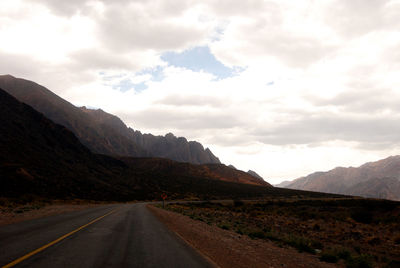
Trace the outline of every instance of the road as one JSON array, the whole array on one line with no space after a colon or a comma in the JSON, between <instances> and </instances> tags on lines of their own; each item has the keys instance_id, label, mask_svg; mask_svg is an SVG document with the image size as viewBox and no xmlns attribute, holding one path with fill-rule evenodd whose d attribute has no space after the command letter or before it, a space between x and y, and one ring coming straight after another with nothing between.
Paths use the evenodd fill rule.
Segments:
<instances>
[{"instance_id":1,"label":"road","mask_svg":"<svg viewBox=\"0 0 400 268\"><path fill-rule=\"evenodd\" d=\"M171 232L147 209L145 204L119 204L117 205L109 205L42 218L0 227L0 267L15 261L15 267L159 267L213 267L193 249Z\"/></svg>"}]
</instances>

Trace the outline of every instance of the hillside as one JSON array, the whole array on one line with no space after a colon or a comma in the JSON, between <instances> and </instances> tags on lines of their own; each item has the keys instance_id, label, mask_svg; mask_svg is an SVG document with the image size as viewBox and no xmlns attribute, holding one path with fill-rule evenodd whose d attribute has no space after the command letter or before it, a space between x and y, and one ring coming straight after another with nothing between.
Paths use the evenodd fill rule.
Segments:
<instances>
[{"instance_id":1,"label":"hillside","mask_svg":"<svg viewBox=\"0 0 400 268\"><path fill-rule=\"evenodd\" d=\"M186 176L202 178L208 178L221 181L231 182L263 186L272 187L270 184L261 179L239 170L234 170L222 164L215 164L193 165L193 164L177 162L170 160L159 158L121 158L121 160L128 164L131 168L131 170L138 172L142 171L146 172L150 172L154 174L159 174L156 176L164 176L161 174L168 174L173 177L177 178L182 176Z\"/></svg>"},{"instance_id":2,"label":"hillside","mask_svg":"<svg viewBox=\"0 0 400 268\"><path fill-rule=\"evenodd\" d=\"M63 126L55 124L27 105L19 102L4 91L0 90L0 148L1 196L10 197L33 196L41 196L49 198L72 198L77 197L89 199L112 199L118 196L124 200L129 194L129 190L118 182L117 178L109 168L123 169L126 164L111 158L93 154L68 130Z\"/></svg>"},{"instance_id":3,"label":"hillside","mask_svg":"<svg viewBox=\"0 0 400 268\"><path fill-rule=\"evenodd\" d=\"M392 156L379 161L367 163L357 168L351 167L347 168L339 167L326 172L317 172L295 180L289 184L276 186L281 187L286 187L286 188L343 194L380 198L396 200L400 200L400 156Z\"/></svg>"},{"instance_id":4,"label":"hillside","mask_svg":"<svg viewBox=\"0 0 400 268\"><path fill-rule=\"evenodd\" d=\"M124 158L118 159L103 155L94 154L78 141L72 132L60 125L54 123L28 105L20 102L4 91L0 90L0 160L0 197L15 198L20 201L34 198L65 199L76 198L98 200L136 200L159 199L161 193L166 192L172 198L225 198L262 196L276 191L266 183L239 171L225 172L226 167L222 165L216 165L210 168L206 165L197 165L186 163L180 163L165 159L141 158ZM250 184L258 181L263 186L244 184L246 178Z\"/></svg>"},{"instance_id":5,"label":"hillside","mask_svg":"<svg viewBox=\"0 0 400 268\"><path fill-rule=\"evenodd\" d=\"M188 142L185 138L178 138L171 134L167 134L165 137L148 134L143 134L139 131L135 131L129 128L117 117L100 110L92 110L85 107L79 108L66 101L44 87L30 81L13 77L9 75L2 75L0 78L0 87L21 101L31 106L38 111L44 114L48 118L56 123L64 126L73 132L83 144L89 148L92 152L116 156L150 157L148 156L167 158L182 162L187 162L197 164L216 163L220 163L219 159L208 149L204 149L200 143L192 141Z\"/></svg>"}]
</instances>

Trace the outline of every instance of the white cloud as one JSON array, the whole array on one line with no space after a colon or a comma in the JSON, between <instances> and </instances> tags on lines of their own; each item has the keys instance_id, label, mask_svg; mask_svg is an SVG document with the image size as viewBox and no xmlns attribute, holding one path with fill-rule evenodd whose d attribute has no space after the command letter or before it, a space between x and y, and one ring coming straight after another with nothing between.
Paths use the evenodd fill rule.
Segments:
<instances>
[{"instance_id":1,"label":"white cloud","mask_svg":"<svg viewBox=\"0 0 400 268\"><path fill-rule=\"evenodd\" d=\"M135 129L160 134L170 132L198 140L213 150L223 161L239 168L256 170L263 176L274 180L296 178L312 171L328 169L338 165L353 166L398 153L400 142L398 126L400 94L400 27L400 0L348 1L272 1L212 1L134 1L126 0L110 1L90 0L84 1L24 0L2 0L0 4L0 73L8 73L41 83L75 104L97 107L116 114ZM236 76L220 80L205 70L200 72L169 66L159 57L166 51L180 52L197 46L208 46L216 58L228 67L240 66L245 69ZM124 81L146 84L148 89L138 92L133 89L123 92L112 88ZM151 69L157 67L162 69L163 79L154 79Z\"/></svg>"}]
</instances>

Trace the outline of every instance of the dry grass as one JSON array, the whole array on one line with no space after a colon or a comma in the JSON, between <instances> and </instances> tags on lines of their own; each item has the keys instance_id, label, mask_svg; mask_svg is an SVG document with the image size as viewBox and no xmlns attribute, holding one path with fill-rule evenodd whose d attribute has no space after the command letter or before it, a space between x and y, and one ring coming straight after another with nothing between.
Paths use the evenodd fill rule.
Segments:
<instances>
[{"instance_id":1,"label":"dry grass","mask_svg":"<svg viewBox=\"0 0 400 268\"><path fill-rule=\"evenodd\" d=\"M314 199L312 200L300 200L253 202L247 202L237 201L232 204L207 203L195 204L169 204L167 209L186 215L193 219L202 221L210 225L214 225L223 229L246 235L254 239L270 240L281 246L288 246L296 248L300 251L316 254L323 260L329 262L343 262L349 267L395 267L400 264L400 203L386 201L359 199L336 200L324 199Z\"/></svg>"}]
</instances>

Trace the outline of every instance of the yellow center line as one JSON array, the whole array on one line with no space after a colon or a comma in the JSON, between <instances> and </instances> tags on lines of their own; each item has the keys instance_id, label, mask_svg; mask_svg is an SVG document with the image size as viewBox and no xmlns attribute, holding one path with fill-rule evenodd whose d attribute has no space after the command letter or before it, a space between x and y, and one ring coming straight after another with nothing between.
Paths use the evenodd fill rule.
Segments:
<instances>
[{"instance_id":1,"label":"yellow center line","mask_svg":"<svg viewBox=\"0 0 400 268\"><path fill-rule=\"evenodd\" d=\"M68 237L77 232L98 221L116 211L118 209L114 209L106 214L97 218L86 224L68 233L49 243L15 260L6 265L2 266L2 268L7 268L12 267L21 262L40 252L53 245Z\"/></svg>"}]
</instances>

